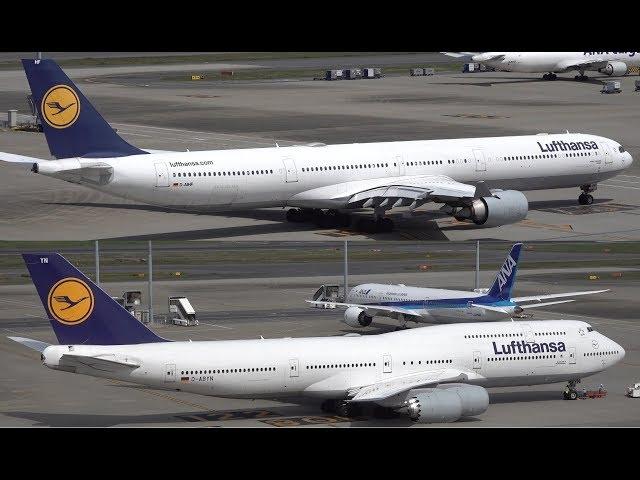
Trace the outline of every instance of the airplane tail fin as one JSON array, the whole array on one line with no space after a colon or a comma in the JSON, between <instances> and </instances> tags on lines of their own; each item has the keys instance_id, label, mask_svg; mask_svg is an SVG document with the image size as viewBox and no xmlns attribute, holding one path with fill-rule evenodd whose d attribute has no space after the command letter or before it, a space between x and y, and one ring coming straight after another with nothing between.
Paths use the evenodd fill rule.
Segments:
<instances>
[{"instance_id":1,"label":"airplane tail fin","mask_svg":"<svg viewBox=\"0 0 640 480\"><path fill-rule=\"evenodd\" d=\"M139 321L63 257L55 253L44 253L22 255L57 338L60 344L116 345L162 342L168 341L158 336Z\"/></svg>"},{"instance_id":2,"label":"airplane tail fin","mask_svg":"<svg viewBox=\"0 0 640 480\"><path fill-rule=\"evenodd\" d=\"M495 280L487 295L496 298L507 300L511 297L511 292L515 283L520 252L522 247L522 243L515 243L512 247L497 275Z\"/></svg>"},{"instance_id":3,"label":"airplane tail fin","mask_svg":"<svg viewBox=\"0 0 640 480\"><path fill-rule=\"evenodd\" d=\"M58 159L76 157L96 158L129 156L148 153L131 145L121 138L96 110L77 87L62 70L56 62L50 59L23 59L22 63L32 92L34 101L51 154Z\"/></svg>"}]
</instances>

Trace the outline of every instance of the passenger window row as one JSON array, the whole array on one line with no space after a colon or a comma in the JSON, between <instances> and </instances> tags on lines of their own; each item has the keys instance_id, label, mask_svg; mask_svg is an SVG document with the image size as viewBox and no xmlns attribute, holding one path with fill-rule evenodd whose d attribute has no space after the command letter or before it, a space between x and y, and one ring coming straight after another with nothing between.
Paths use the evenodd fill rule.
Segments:
<instances>
[{"instance_id":1,"label":"passenger window row","mask_svg":"<svg viewBox=\"0 0 640 480\"><path fill-rule=\"evenodd\" d=\"M566 332L539 332L534 334L536 335L534 336L556 335L554 336L565 335L566 335Z\"/></svg>"},{"instance_id":2,"label":"passenger window row","mask_svg":"<svg viewBox=\"0 0 640 480\"><path fill-rule=\"evenodd\" d=\"M339 170L352 169L379 168L388 167L388 163L383 164L379 163L377 164L342 165L337 166L311 167L305 167L301 168L302 172L318 171Z\"/></svg>"},{"instance_id":3,"label":"passenger window row","mask_svg":"<svg viewBox=\"0 0 640 480\"><path fill-rule=\"evenodd\" d=\"M487 361L491 362L502 361L525 360L538 359L547 359L556 358L556 355L533 355L529 356L521 356L513 357L515 356L505 357L487 357Z\"/></svg>"},{"instance_id":4,"label":"passenger window row","mask_svg":"<svg viewBox=\"0 0 640 480\"><path fill-rule=\"evenodd\" d=\"M376 367L376 362L371 362L367 363L356 363L336 364L314 365L307 365L306 368L307 370L312 369L326 369L345 368L349 368L372 367Z\"/></svg>"},{"instance_id":5,"label":"passenger window row","mask_svg":"<svg viewBox=\"0 0 640 480\"><path fill-rule=\"evenodd\" d=\"M504 334L483 334L469 335L465 335L464 338L506 338L519 337L523 337L524 335L520 333L508 333Z\"/></svg>"},{"instance_id":6,"label":"passenger window row","mask_svg":"<svg viewBox=\"0 0 640 480\"><path fill-rule=\"evenodd\" d=\"M423 363L428 364L437 364L452 363L452 360L448 359L450 360L427 360ZM422 361L420 360L415 362L416 364L421 365ZM410 365L414 365L414 361L410 361ZM405 365L408 363L405 361L403 361L403 365Z\"/></svg>"},{"instance_id":7,"label":"passenger window row","mask_svg":"<svg viewBox=\"0 0 640 480\"><path fill-rule=\"evenodd\" d=\"M217 172L177 172L173 172L173 177L193 177L230 176L262 175L273 174L273 170L248 170L244 171Z\"/></svg>"},{"instance_id":8,"label":"passenger window row","mask_svg":"<svg viewBox=\"0 0 640 480\"><path fill-rule=\"evenodd\" d=\"M533 155L515 156L511 156L503 157L503 161L525 160L537 159L550 158L555 158L559 157L555 154L552 154L548 155Z\"/></svg>"},{"instance_id":9,"label":"passenger window row","mask_svg":"<svg viewBox=\"0 0 640 480\"><path fill-rule=\"evenodd\" d=\"M181 375L191 375L214 374L244 373L257 372L275 372L277 368L273 367L261 367L259 368L245 368L223 369L197 370L181 371Z\"/></svg>"},{"instance_id":10,"label":"passenger window row","mask_svg":"<svg viewBox=\"0 0 640 480\"><path fill-rule=\"evenodd\" d=\"M583 354L583 356L601 356L608 355L617 354L620 352L616 351L605 351L603 352L592 352Z\"/></svg>"}]
</instances>

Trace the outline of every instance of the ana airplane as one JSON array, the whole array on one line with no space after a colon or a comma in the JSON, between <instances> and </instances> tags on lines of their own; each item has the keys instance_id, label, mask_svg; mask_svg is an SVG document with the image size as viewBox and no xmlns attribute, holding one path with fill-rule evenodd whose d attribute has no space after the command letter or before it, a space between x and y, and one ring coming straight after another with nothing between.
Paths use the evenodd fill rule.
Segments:
<instances>
[{"instance_id":1,"label":"ana airplane","mask_svg":"<svg viewBox=\"0 0 640 480\"><path fill-rule=\"evenodd\" d=\"M483 293L465 291L412 287L403 285L377 284L362 284L351 289L344 303L325 301L306 301L314 305L346 307L343 320L350 327L365 327L370 325L374 317L379 316L389 317L399 320L404 329L407 321L423 323L450 323L476 321L496 321L508 319L520 314L529 309L570 302L575 300L559 300L548 302L541 302L546 300L601 293L609 290L586 291L519 297L510 297L515 282L522 243L517 243L511 248L490 289ZM525 304L521 302L538 302Z\"/></svg>"},{"instance_id":2,"label":"ana airplane","mask_svg":"<svg viewBox=\"0 0 640 480\"><path fill-rule=\"evenodd\" d=\"M219 397L248 398L310 397L323 400L322 408L353 416L362 405L379 406L402 413L419 422L451 422L463 417L481 415L488 407L489 397L485 387L531 385L568 381L573 396L576 383L617 363L626 355L622 347L581 321L475 323L427 327L377 335L216 341L170 341L160 337L138 321L107 294L58 254L23 254L25 261L59 343L55 345L20 337L8 337L41 353L42 363L51 369L130 382L163 389L172 389ZM77 304L71 308L57 297L67 297Z\"/></svg>"},{"instance_id":3,"label":"ana airplane","mask_svg":"<svg viewBox=\"0 0 640 480\"><path fill-rule=\"evenodd\" d=\"M587 80L586 71L594 71L611 76L622 76L628 73L630 66L640 66L640 52L484 52L480 53L466 52L440 52L446 55L458 58L464 58L503 71L529 73L544 73L543 78L547 80L556 80L558 73L564 73L577 70L580 74L575 77L576 80Z\"/></svg>"},{"instance_id":4,"label":"ana airplane","mask_svg":"<svg viewBox=\"0 0 640 480\"><path fill-rule=\"evenodd\" d=\"M305 146L190 152L160 152L134 147L118 136L53 60L23 60L23 64L43 125L44 132L54 161L0 152L0 160L21 163L36 173L83 185L117 196L155 205L186 210L221 210L272 207L291 207L285 216L292 222L314 220L322 226L347 226L351 221L348 212L359 209L373 209L373 218L360 218L357 228L371 232L392 230L394 223L384 215L394 207L407 207L411 210L430 202L442 204L441 213L485 228L519 222L527 216L528 202L520 190L578 187L583 191L579 198L580 204L590 204L598 182L612 177L630 166L633 157L618 143L603 137L585 134L566 134L320 146L316 144Z\"/></svg>"}]
</instances>

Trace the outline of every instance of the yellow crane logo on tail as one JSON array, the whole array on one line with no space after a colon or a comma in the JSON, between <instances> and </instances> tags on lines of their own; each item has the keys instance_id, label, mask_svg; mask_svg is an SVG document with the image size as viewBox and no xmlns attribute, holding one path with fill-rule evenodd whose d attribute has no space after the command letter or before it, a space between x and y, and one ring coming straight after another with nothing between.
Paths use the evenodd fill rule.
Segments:
<instances>
[{"instance_id":1,"label":"yellow crane logo on tail","mask_svg":"<svg viewBox=\"0 0 640 480\"><path fill-rule=\"evenodd\" d=\"M48 296L48 305L50 314L57 320L66 325L78 325L87 319L93 310L94 304L94 297L93 293L86 283L79 279L75 278L66 278L57 282L51 289Z\"/></svg>"},{"instance_id":2,"label":"yellow crane logo on tail","mask_svg":"<svg viewBox=\"0 0 640 480\"><path fill-rule=\"evenodd\" d=\"M74 124L78 117L80 112L80 105L79 98L75 91L70 87L65 85L58 85L49 89L44 96L42 101L41 108L42 117L52 128L64 129Z\"/></svg>"}]
</instances>

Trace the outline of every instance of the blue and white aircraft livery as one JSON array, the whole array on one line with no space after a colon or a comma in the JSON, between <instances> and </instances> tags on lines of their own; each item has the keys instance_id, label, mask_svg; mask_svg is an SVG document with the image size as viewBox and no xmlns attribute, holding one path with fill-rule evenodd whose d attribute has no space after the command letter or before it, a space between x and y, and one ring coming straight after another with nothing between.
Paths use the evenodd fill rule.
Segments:
<instances>
[{"instance_id":1,"label":"blue and white aircraft livery","mask_svg":"<svg viewBox=\"0 0 640 480\"><path fill-rule=\"evenodd\" d=\"M135 318L89 279L57 253L23 254L25 261L59 343L55 345L20 337L8 337L41 353L42 363L51 369L130 382L163 389L175 389L204 395L235 398L309 397L323 400L323 409L336 411L343 415L355 415L360 405L373 404L406 414L416 422L450 422L484 413L489 405L488 387L531 385L568 381L571 389L581 379L611 367L624 357L625 349L581 321L567 321L476 323L435 326L376 335L217 341L170 341L158 336Z\"/></svg>"},{"instance_id":2,"label":"blue and white aircraft livery","mask_svg":"<svg viewBox=\"0 0 640 480\"><path fill-rule=\"evenodd\" d=\"M348 226L351 222L350 212L364 209L373 212L372 217L359 217L356 228L371 232L393 230L393 222L385 215L394 208L407 207L410 211L430 202L442 205L438 215L448 215L484 228L517 223L527 216L528 202L522 191L573 187L582 189L580 204L591 204L598 182L611 178L630 166L633 158L618 142L601 136L577 133L337 145L314 144L290 147L186 152L143 150L129 144L116 133L53 60L22 60L50 151L56 160L48 160L0 152L0 160L24 164L35 173L61 179L134 201L182 210L223 210L274 207L288 208L286 219L293 222L312 220L325 227Z\"/></svg>"},{"instance_id":3,"label":"blue and white aircraft livery","mask_svg":"<svg viewBox=\"0 0 640 480\"><path fill-rule=\"evenodd\" d=\"M338 306L346 308L343 320L347 325L354 327L365 327L370 325L375 316L389 317L399 320L403 326L408 321L430 323L446 323L506 320L529 309L564 303L573 302L573 299L542 302L548 300L601 293L609 290L586 291L518 297L511 297L516 277L519 258L522 244L517 242L511 249L499 271L491 287L486 293L428 288L410 287L403 285L379 284L362 284L351 289L344 303L325 301L306 301L317 306Z\"/></svg>"},{"instance_id":4,"label":"blue and white aircraft livery","mask_svg":"<svg viewBox=\"0 0 640 480\"><path fill-rule=\"evenodd\" d=\"M594 71L611 76L622 76L627 74L630 66L640 66L640 52L484 52L480 53L466 52L440 52L446 55L458 58L466 58L501 71L529 73L544 73L544 80L555 80L558 73L564 73L577 70L580 74L575 79L582 80L589 78L585 75L585 71Z\"/></svg>"}]
</instances>

